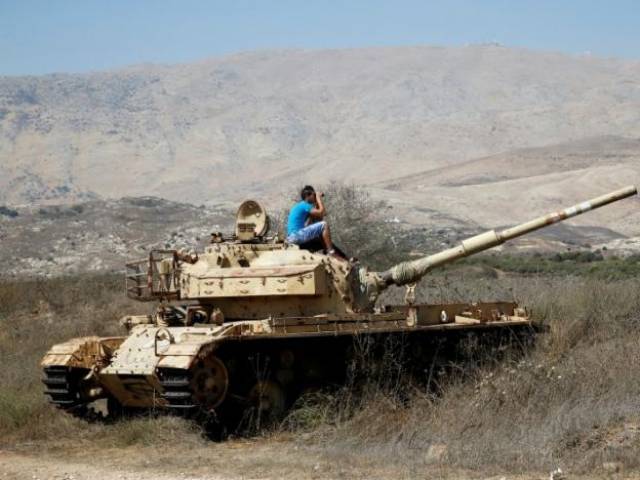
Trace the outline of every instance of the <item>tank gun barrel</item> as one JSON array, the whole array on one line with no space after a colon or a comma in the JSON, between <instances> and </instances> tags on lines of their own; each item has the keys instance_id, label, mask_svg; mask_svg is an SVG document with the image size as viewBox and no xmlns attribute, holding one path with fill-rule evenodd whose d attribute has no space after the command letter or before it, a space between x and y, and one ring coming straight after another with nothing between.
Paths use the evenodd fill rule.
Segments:
<instances>
[{"instance_id":1,"label":"tank gun barrel","mask_svg":"<svg viewBox=\"0 0 640 480\"><path fill-rule=\"evenodd\" d=\"M618 190L558 211L501 231L492 230L462 241L460 245L426 257L411 261L401 263L384 272L378 274L384 285L402 285L416 282L432 269L452 262L458 259L481 252L501 244L507 241L546 227L584 213L637 194L637 188L633 185Z\"/></svg>"}]
</instances>

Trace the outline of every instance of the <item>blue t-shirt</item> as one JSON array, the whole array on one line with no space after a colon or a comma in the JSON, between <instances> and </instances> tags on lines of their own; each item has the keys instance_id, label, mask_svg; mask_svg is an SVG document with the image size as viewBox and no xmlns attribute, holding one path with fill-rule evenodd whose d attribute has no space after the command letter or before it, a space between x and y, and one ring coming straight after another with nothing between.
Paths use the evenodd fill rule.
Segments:
<instances>
[{"instance_id":1,"label":"blue t-shirt","mask_svg":"<svg viewBox=\"0 0 640 480\"><path fill-rule=\"evenodd\" d=\"M305 224L313 207L313 205L305 201L301 201L295 205L290 211L288 219L287 231L287 235L291 235L295 233L305 227Z\"/></svg>"}]
</instances>

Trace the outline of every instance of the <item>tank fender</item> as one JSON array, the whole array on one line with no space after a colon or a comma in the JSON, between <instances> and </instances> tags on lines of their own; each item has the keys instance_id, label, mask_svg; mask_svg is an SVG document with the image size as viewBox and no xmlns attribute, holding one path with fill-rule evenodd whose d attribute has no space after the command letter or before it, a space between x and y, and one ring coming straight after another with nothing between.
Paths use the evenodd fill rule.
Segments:
<instances>
[{"instance_id":1,"label":"tank fender","mask_svg":"<svg viewBox=\"0 0 640 480\"><path fill-rule=\"evenodd\" d=\"M81 337L72 339L60 344L55 345L46 353L41 362L41 367L54 366L64 366L78 368L85 368L90 369L96 366L102 366L106 364L116 350L124 340L124 337L102 337L93 336L89 337Z\"/></svg>"},{"instance_id":2,"label":"tank fender","mask_svg":"<svg viewBox=\"0 0 640 480\"><path fill-rule=\"evenodd\" d=\"M217 326L193 328L188 331L184 329L176 329L170 328L166 329L170 334L165 337L170 337L168 345L160 343L165 339L156 340L158 346L157 351L160 358L157 365L158 368L173 368L188 369L197 358L205 356L217 349L220 343L223 339L240 335L239 325L224 325ZM162 336L162 330L156 331L156 339ZM177 338L173 336L177 334Z\"/></svg>"}]
</instances>

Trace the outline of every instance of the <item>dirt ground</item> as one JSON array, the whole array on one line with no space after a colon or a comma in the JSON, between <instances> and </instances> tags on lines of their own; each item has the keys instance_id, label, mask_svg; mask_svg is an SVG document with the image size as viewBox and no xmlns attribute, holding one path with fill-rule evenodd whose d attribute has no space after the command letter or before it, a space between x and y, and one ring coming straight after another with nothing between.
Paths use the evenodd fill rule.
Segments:
<instances>
[{"instance_id":1,"label":"dirt ground","mask_svg":"<svg viewBox=\"0 0 640 480\"><path fill-rule=\"evenodd\" d=\"M242 466L243 459L235 472L230 472L232 464L237 464L237 452L232 456L232 461L219 460L227 464L218 471L206 462L192 465L184 465L180 469L177 465L165 466L157 463L152 456L135 450L128 453L127 458L115 458L104 452L92 455L73 455L62 458L49 454L39 455L10 452L0 452L0 474L2 479L29 480L87 480L92 479L117 480L235 480L288 478L305 479L342 478L400 478L397 471L380 472L364 471L354 472L350 469L336 469L334 465L318 462L314 464L313 459L297 465L279 465L278 473L262 470L258 465L254 465L244 472ZM479 477L458 472L435 469L417 474L415 478L502 478L506 476ZM548 478L544 475L538 476L510 476L509 478L531 479Z\"/></svg>"},{"instance_id":2,"label":"dirt ground","mask_svg":"<svg viewBox=\"0 0 640 480\"><path fill-rule=\"evenodd\" d=\"M169 448L149 447L134 447L94 450L77 450L66 448L42 451L34 445L8 450L0 450L0 480L9 480L200 480L303 479L436 479L539 480L552 478L550 472L508 473L494 472L486 473L457 470L435 465L418 470L387 462L379 458L364 459L360 457L327 458L321 454L298 447L289 442L258 440L254 441L235 441L192 448L173 445ZM638 474L625 474L612 468L610 472L602 472L591 475L573 475L568 471L554 478L568 480L573 478L596 479L604 478L627 479L640 479Z\"/></svg>"},{"instance_id":3,"label":"dirt ground","mask_svg":"<svg viewBox=\"0 0 640 480\"><path fill-rule=\"evenodd\" d=\"M81 450L68 447L42 451L36 445L22 446L13 450L0 450L0 479L55 480L152 480L236 480L290 478L294 479L411 478L401 467L384 468L378 459L365 460L358 458L329 459L321 454L298 447L292 442L260 439L253 441L231 441L194 447L190 446L172 445L167 448L157 447L130 447L122 448ZM431 472L423 472L423 478L444 477L443 473L435 469Z\"/></svg>"},{"instance_id":4,"label":"dirt ground","mask_svg":"<svg viewBox=\"0 0 640 480\"><path fill-rule=\"evenodd\" d=\"M378 466L364 466L360 461L348 462L332 462L307 452L299 456L291 445L259 444L248 442L232 442L225 444L180 451L170 454L151 447L95 451L68 451L37 453L30 449L15 451L0 451L0 479L63 480L87 480L91 479L118 480L230 480L290 478L301 479L342 478L396 478L407 477L396 469L386 471ZM435 469L431 472L423 472L422 478L446 477L444 473Z\"/></svg>"}]
</instances>

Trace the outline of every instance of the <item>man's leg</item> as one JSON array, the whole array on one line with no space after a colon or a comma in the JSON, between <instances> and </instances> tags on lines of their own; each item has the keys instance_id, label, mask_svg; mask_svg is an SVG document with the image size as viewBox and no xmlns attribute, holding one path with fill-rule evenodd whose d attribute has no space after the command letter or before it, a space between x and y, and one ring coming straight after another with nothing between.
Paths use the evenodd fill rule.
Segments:
<instances>
[{"instance_id":1,"label":"man's leg","mask_svg":"<svg viewBox=\"0 0 640 480\"><path fill-rule=\"evenodd\" d=\"M327 252L337 257L347 259L341 251L336 251L332 242L330 230L326 221L321 221L312 224L300 230L287 238L287 242L299 245L303 245L314 240L321 240Z\"/></svg>"},{"instance_id":2,"label":"man's leg","mask_svg":"<svg viewBox=\"0 0 640 480\"><path fill-rule=\"evenodd\" d=\"M324 223L324 227L322 233L322 239L325 246L326 251L328 252L332 252L333 248L329 225L325 222L322 223Z\"/></svg>"},{"instance_id":3,"label":"man's leg","mask_svg":"<svg viewBox=\"0 0 640 480\"><path fill-rule=\"evenodd\" d=\"M288 242L300 245L310 242L314 240L319 240L323 239L323 233L327 222L322 221L320 222L313 223L307 226L288 237Z\"/></svg>"}]
</instances>

